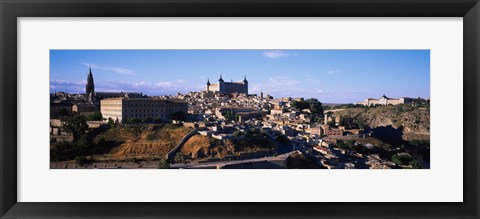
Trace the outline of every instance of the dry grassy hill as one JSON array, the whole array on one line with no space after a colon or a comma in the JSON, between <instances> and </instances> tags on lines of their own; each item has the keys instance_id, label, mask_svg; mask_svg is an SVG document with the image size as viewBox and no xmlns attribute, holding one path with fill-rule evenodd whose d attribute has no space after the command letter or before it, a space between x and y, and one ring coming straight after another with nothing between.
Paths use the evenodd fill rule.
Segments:
<instances>
[{"instance_id":1,"label":"dry grassy hill","mask_svg":"<svg viewBox=\"0 0 480 219\"><path fill-rule=\"evenodd\" d=\"M193 129L171 124L166 125L156 125L136 126L110 129L95 138L94 142L104 141L112 146L111 150L105 154L95 156L95 160L125 160L134 158L139 159L158 159L162 158L181 141L182 138L189 133Z\"/></svg>"}]
</instances>

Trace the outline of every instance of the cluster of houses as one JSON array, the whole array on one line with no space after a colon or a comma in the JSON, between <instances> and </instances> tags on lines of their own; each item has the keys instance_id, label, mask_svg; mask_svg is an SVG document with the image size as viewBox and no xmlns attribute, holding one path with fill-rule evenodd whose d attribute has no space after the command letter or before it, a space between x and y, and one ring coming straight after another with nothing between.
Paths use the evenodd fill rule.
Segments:
<instances>
[{"instance_id":1,"label":"cluster of houses","mask_svg":"<svg viewBox=\"0 0 480 219\"><path fill-rule=\"evenodd\" d=\"M369 137L370 132L360 129L347 129L339 124L340 118L332 113L311 113L309 109L298 110L291 105L293 98L274 98L269 95L261 95L241 93L227 93L207 91L191 92L185 94L178 94L174 96L164 96L159 98L176 99L188 104L187 120L183 125L198 128L198 134L221 140L234 138L253 130L275 140L279 135L288 138L288 146L282 153L295 150L299 150L306 154L310 154L319 164L329 168L366 168L358 165L366 165L371 168L388 168L392 165L374 155L366 155L356 154L336 147L337 141ZM60 112L69 114L88 115L100 111L99 105L86 100L83 94L69 94L58 92L51 95L51 109L52 115ZM50 134L59 136L67 134L61 132L62 121L58 118L52 118ZM106 124L106 121L88 121L89 128L95 128ZM363 145L368 148L372 145ZM132 109L126 112L136 111Z\"/></svg>"},{"instance_id":2,"label":"cluster of houses","mask_svg":"<svg viewBox=\"0 0 480 219\"><path fill-rule=\"evenodd\" d=\"M238 94L228 94L217 92L190 92L186 94L177 94L176 98L181 99L189 103L188 113L190 122L183 125L199 128L199 134L221 140L235 138L238 133L243 134L251 130L256 130L273 139L281 135L289 139L289 150L300 150L306 154L310 154L322 165L328 168L390 168L395 164L387 163L378 157L374 158L340 149L336 147L336 142L351 139L367 138L371 133L361 129L348 129L338 125L340 118L331 114L315 114L307 110L297 110L290 103L296 99L288 98L274 98L270 96ZM361 146L368 148L374 147L368 143ZM332 121L336 125L326 124Z\"/></svg>"}]
</instances>

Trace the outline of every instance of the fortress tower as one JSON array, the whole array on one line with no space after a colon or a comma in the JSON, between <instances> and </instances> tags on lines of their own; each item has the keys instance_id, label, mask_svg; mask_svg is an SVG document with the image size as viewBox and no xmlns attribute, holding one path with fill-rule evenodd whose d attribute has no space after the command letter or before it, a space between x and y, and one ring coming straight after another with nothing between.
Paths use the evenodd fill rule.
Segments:
<instances>
[{"instance_id":1,"label":"fortress tower","mask_svg":"<svg viewBox=\"0 0 480 219\"><path fill-rule=\"evenodd\" d=\"M218 84L211 84L209 80L209 78L206 84L206 91L212 92L231 93L243 93L247 95L248 95L248 82L245 76L243 81L237 82L225 82L220 74L220 78L218 80Z\"/></svg>"}]
</instances>

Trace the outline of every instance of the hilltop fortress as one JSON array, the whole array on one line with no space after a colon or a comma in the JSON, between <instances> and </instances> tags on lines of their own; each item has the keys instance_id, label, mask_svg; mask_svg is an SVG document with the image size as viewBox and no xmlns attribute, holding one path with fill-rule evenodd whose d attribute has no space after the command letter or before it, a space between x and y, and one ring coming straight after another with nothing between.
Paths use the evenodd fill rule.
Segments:
<instances>
[{"instance_id":1,"label":"hilltop fortress","mask_svg":"<svg viewBox=\"0 0 480 219\"><path fill-rule=\"evenodd\" d=\"M368 98L361 102L357 102L356 104L367 106L382 105L394 105L410 103L419 102L426 102L430 100L428 99L424 99L419 97L417 98L404 97L398 98L390 98L384 95L378 99L372 98Z\"/></svg>"},{"instance_id":2,"label":"hilltop fortress","mask_svg":"<svg viewBox=\"0 0 480 219\"><path fill-rule=\"evenodd\" d=\"M248 96L248 82L245 76L243 81L237 82L232 82L234 81L229 82L225 82L220 74L220 78L218 80L218 84L211 84L209 80L209 78L206 84L206 91L225 93L243 93Z\"/></svg>"}]
</instances>

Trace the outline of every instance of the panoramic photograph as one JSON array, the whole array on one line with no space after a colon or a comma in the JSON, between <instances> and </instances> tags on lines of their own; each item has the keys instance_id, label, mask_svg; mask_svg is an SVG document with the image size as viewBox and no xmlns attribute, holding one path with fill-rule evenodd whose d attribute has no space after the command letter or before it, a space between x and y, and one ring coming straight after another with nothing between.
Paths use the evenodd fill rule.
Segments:
<instances>
[{"instance_id":1,"label":"panoramic photograph","mask_svg":"<svg viewBox=\"0 0 480 219\"><path fill-rule=\"evenodd\" d=\"M50 125L50 169L430 169L430 50L312 50L256 49L252 50L50 50Z\"/></svg>"}]
</instances>

